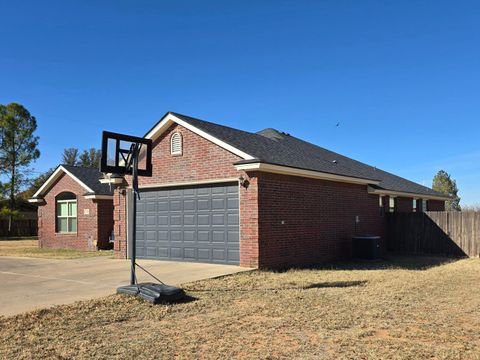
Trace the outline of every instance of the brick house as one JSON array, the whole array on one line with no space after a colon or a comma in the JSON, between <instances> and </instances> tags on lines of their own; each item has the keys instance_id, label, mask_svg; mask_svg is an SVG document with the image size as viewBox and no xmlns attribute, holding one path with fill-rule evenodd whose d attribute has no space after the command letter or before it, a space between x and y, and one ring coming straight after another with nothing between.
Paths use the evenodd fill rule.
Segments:
<instances>
[{"instance_id":1,"label":"brick house","mask_svg":"<svg viewBox=\"0 0 480 360\"><path fill-rule=\"evenodd\" d=\"M38 205L38 235L40 247L65 248L84 250L91 250L106 249L110 247L109 239L113 229L113 195L111 185L103 184L99 181L104 175L94 168L86 168L64 165L60 165L55 170L29 201Z\"/></svg>"},{"instance_id":2,"label":"brick house","mask_svg":"<svg viewBox=\"0 0 480 360\"><path fill-rule=\"evenodd\" d=\"M445 196L421 185L309 143L274 129L265 129L256 134L169 112L144 136L153 140L153 176L139 178L140 198L137 203L136 253L139 258L236 264L249 267L277 267L312 264L346 258L351 255L351 237L355 234L385 235L385 211L440 211L444 209ZM129 242L132 237L132 191L129 176L123 179L115 178L109 180L113 188L115 255L121 258L128 257Z\"/></svg>"}]
</instances>

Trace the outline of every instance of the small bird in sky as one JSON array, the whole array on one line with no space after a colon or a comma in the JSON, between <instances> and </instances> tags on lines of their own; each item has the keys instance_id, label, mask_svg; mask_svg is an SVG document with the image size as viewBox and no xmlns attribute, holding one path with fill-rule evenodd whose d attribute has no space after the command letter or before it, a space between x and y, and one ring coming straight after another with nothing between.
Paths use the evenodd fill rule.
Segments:
<instances>
[{"instance_id":1,"label":"small bird in sky","mask_svg":"<svg viewBox=\"0 0 480 360\"><path fill-rule=\"evenodd\" d=\"M340 126L340 122L337 122L336 125L336 127L339 127Z\"/></svg>"}]
</instances>

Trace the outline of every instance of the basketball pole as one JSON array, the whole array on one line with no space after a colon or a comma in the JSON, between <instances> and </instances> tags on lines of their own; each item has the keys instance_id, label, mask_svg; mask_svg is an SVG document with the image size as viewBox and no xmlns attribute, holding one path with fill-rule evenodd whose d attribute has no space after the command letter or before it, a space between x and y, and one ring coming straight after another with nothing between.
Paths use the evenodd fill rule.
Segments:
<instances>
[{"instance_id":1,"label":"basketball pole","mask_svg":"<svg viewBox=\"0 0 480 360\"><path fill-rule=\"evenodd\" d=\"M133 213L132 226L133 230L132 235L131 266L131 274L130 285L136 285L136 268L135 270L136 262L136 214L137 208L138 176L137 169L138 171L138 145L135 145L133 153L132 181L133 197L132 211Z\"/></svg>"}]
</instances>

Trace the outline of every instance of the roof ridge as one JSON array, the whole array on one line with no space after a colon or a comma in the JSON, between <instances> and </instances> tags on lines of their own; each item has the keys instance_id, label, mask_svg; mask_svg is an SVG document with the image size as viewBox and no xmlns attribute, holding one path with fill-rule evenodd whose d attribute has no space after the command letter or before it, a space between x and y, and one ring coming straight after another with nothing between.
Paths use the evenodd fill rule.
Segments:
<instances>
[{"instance_id":1,"label":"roof ridge","mask_svg":"<svg viewBox=\"0 0 480 360\"><path fill-rule=\"evenodd\" d=\"M101 172L98 168L94 167L83 166L73 165L65 164L61 164L58 166L71 167L75 168L84 169L95 170L101 173Z\"/></svg>"},{"instance_id":2,"label":"roof ridge","mask_svg":"<svg viewBox=\"0 0 480 360\"><path fill-rule=\"evenodd\" d=\"M206 123L212 125L220 127L225 128L232 130L242 132L251 135L257 135L256 133L247 131L232 127L216 123L202 119L201 119L187 115L182 114L170 111L169 113L175 116L178 116L191 119L195 121L198 121Z\"/></svg>"}]
</instances>

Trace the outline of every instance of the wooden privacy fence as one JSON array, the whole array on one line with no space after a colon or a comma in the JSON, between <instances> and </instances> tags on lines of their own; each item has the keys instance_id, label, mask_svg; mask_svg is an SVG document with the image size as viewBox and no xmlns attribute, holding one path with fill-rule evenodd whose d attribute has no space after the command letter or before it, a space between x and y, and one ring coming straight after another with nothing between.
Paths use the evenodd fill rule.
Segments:
<instances>
[{"instance_id":1,"label":"wooden privacy fence","mask_svg":"<svg viewBox=\"0 0 480 360\"><path fill-rule=\"evenodd\" d=\"M480 257L480 212L471 212L436 212L414 213L394 213L388 214L387 220L388 250L395 252L415 254L436 254L458 256Z\"/></svg>"},{"instance_id":2,"label":"wooden privacy fence","mask_svg":"<svg viewBox=\"0 0 480 360\"><path fill-rule=\"evenodd\" d=\"M38 223L36 219L19 219L13 221L11 230L12 230L10 235L8 233L8 219L0 219L0 237L10 236L14 237L20 237L37 236L38 230Z\"/></svg>"}]
</instances>

